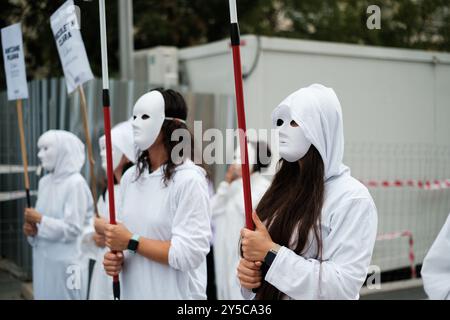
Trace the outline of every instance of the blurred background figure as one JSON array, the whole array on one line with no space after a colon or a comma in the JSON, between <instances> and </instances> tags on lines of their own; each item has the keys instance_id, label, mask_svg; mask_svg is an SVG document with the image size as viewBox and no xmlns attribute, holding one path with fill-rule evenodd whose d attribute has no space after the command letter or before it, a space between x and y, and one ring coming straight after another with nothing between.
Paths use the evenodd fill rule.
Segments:
<instances>
[{"instance_id":1,"label":"blurred background figure","mask_svg":"<svg viewBox=\"0 0 450 320\"><path fill-rule=\"evenodd\" d=\"M98 200L97 205L99 217L93 217L88 227L83 236L83 253L87 255L90 259L95 261L90 278L89 295L89 300L113 300L112 283L112 278L105 273L102 263L104 254L109 250L105 245L104 227L109 221L109 200L107 188L103 193ZM118 124L111 130L112 151L114 178L114 196L116 212L120 216L121 208L121 202L120 183L122 176L135 162L135 149L132 128L130 120ZM102 168L106 173L106 153L105 136L101 136L99 140L100 153Z\"/></svg>"},{"instance_id":2,"label":"blurred background figure","mask_svg":"<svg viewBox=\"0 0 450 320\"><path fill-rule=\"evenodd\" d=\"M236 270L240 257L239 243L240 235L240 230L245 226L245 215L243 197L243 190L241 170L240 150L239 145L234 154L234 161L229 167L226 173L225 180L220 183L216 193L211 200L214 236L213 242L214 256L215 279L217 290L217 298L221 300L231 300L243 299L240 286L236 274ZM262 174L262 171L270 165L270 160L271 152L265 141L248 142L248 154L251 178L252 207L255 208L270 184L269 179Z\"/></svg>"},{"instance_id":3,"label":"blurred background figure","mask_svg":"<svg viewBox=\"0 0 450 320\"><path fill-rule=\"evenodd\" d=\"M24 232L33 248L33 280L34 298L49 300L74 299L78 300L86 299L88 274L88 261L83 256L81 250L81 239L82 233L93 213L93 205L92 196L88 186L80 171L85 161L85 151L83 143L72 133L60 130L50 130L43 134L38 141L39 152L38 156L44 169L48 172L39 182L37 203L35 208L25 209L25 217Z\"/></svg>"}]
</instances>

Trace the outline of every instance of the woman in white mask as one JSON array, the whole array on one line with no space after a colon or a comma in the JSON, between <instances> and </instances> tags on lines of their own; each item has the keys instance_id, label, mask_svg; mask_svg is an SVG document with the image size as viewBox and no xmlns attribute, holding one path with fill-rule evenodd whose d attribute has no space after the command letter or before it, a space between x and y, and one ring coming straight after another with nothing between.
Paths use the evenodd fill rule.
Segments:
<instances>
[{"instance_id":1,"label":"woman in white mask","mask_svg":"<svg viewBox=\"0 0 450 320\"><path fill-rule=\"evenodd\" d=\"M211 204L213 220L214 238L213 242L214 248L214 264L218 300L243 300L239 283L236 277L236 269L240 260L238 244L240 236L240 230L245 224L245 213L243 199L243 192L240 159L240 151L239 145L235 151L233 164L230 165L225 177L225 181L221 182L218 187L217 192L211 199ZM259 201L270 185L270 180L261 174L262 170L270 165L270 151L265 142L248 142L248 151L251 176L252 206L255 208Z\"/></svg>"},{"instance_id":2,"label":"woman in white mask","mask_svg":"<svg viewBox=\"0 0 450 320\"><path fill-rule=\"evenodd\" d=\"M437 300L450 300L450 220L450 215L449 215L444 225L426 256L423 263L421 274L425 290L430 299Z\"/></svg>"},{"instance_id":3,"label":"woman in white mask","mask_svg":"<svg viewBox=\"0 0 450 320\"><path fill-rule=\"evenodd\" d=\"M343 164L344 143L342 113L340 103L334 91L322 85L315 84L292 93L273 111L272 118L274 126L279 129L279 149L281 158L279 168L270 187L261 200L253 216L256 228L254 232L247 229L241 230L243 255L238 268L238 276L246 297L260 299L358 299L360 290L366 278L376 237L377 223L376 207L367 189L350 175L350 169ZM250 290L258 288L255 294Z\"/></svg>"},{"instance_id":4,"label":"woman in white mask","mask_svg":"<svg viewBox=\"0 0 450 320\"><path fill-rule=\"evenodd\" d=\"M135 142L140 152L137 164L126 172L121 181L122 209L121 215L123 224L107 225L105 229L106 245L117 253L107 253L104 258L105 271L112 276L120 274L122 299L206 299L206 256L209 250L209 243L211 235L208 185L205 170L191 162L193 141L186 128L187 107L183 97L175 91L157 89L140 97L134 106L132 122ZM177 139L172 140L172 135L181 134L183 142L179 144Z\"/></svg>"},{"instance_id":5,"label":"woman in white mask","mask_svg":"<svg viewBox=\"0 0 450 320\"><path fill-rule=\"evenodd\" d=\"M60 130L49 130L38 139L38 156L44 169L48 172L39 182L37 203L35 208L25 209L25 223L24 230L33 249L33 287L35 299L86 299L88 274L87 265L87 260L83 258L80 250L82 233L93 213L93 206L92 195L86 182L80 173L85 160L85 152L83 143L72 133Z\"/></svg>"},{"instance_id":6,"label":"woman in white mask","mask_svg":"<svg viewBox=\"0 0 450 320\"><path fill-rule=\"evenodd\" d=\"M103 267L103 258L105 253L109 251L105 246L104 226L109 223L109 201L108 192L106 189L104 194L99 197L97 204L99 216L93 218L89 227L85 232L83 239L83 252L91 259L95 261L91 276L89 295L89 300L113 300L113 295L111 277L107 276ZM120 212L121 205L120 182L123 174L132 166L135 161L135 151L131 120L117 124L111 131L113 169L114 171L114 196L116 212ZM101 136L99 140L100 153L102 164L102 168L106 171L106 151L105 136Z\"/></svg>"}]
</instances>

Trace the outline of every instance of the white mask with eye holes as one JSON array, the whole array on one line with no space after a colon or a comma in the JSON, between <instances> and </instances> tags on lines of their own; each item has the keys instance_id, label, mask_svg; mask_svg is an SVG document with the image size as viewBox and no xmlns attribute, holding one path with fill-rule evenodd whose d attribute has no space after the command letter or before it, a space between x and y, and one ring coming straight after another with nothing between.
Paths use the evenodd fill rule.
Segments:
<instances>
[{"instance_id":1,"label":"white mask with eye holes","mask_svg":"<svg viewBox=\"0 0 450 320\"><path fill-rule=\"evenodd\" d=\"M38 141L38 149L39 147L38 157L40 161L43 168L47 171L51 172L55 169L57 160L57 153L56 138L52 135L47 134L42 136Z\"/></svg>"},{"instance_id":2,"label":"white mask with eye holes","mask_svg":"<svg viewBox=\"0 0 450 320\"><path fill-rule=\"evenodd\" d=\"M101 165L105 172L107 172L107 167L106 146L106 142L105 137L104 135L99 138L99 142L101 161ZM114 143L112 146L112 153L113 171L118 167L122 158L123 154L119 149L114 146Z\"/></svg>"},{"instance_id":3,"label":"white mask with eye holes","mask_svg":"<svg viewBox=\"0 0 450 320\"><path fill-rule=\"evenodd\" d=\"M274 128L278 129L279 139L279 153L282 158L289 162L294 162L299 160L305 156L311 146L311 142L306 138L303 130L296 121L292 119L290 107L284 105L277 108L272 116Z\"/></svg>"},{"instance_id":4,"label":"white mask with eye holes","mask_svg":"<svg viewBox=\"0 0 450 320\"><path fill-rule=\"evenodd\" d=\"M165 103L162 94L158 91L152 91L145 94L139 98L135 104L133 111L133 118L132 123L134 139L135 143L141 151L147 150L156 140L160 131L165 118Z\"/></svg>"}]
</instances>

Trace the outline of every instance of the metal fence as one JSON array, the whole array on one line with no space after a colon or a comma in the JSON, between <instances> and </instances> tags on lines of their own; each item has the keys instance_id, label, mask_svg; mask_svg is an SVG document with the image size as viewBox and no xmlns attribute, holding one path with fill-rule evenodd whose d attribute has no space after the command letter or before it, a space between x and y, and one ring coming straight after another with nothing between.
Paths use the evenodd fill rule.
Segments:
<instances>
[{"instance_id":1,"label":"metal fence","mask_svg":"<svg viewBox=\"0 0 450 320\"><path fill-rule=\"evenodd\" d=\"M450 146L433 144L392 144L352 143L346 145L345 158L346 163L351 166L353 176L365 183L374 199L378 210L378 232L380 240L376 244L373 257L372 264L380 267L382 271L386 271L406 267L410 264L409 247L408 237L395 236L394 234L409 231L413 237L414 264L421 264L427 252L443 225L450 211Z\"/></svg>"}]
</instances>

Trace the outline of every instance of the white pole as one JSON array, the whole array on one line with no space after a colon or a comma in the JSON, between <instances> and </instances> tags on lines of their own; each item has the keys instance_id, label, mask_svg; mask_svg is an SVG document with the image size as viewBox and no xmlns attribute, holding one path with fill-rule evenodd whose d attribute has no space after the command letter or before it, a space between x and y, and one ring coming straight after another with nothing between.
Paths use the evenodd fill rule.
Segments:
<instances>
[{"instance_id":1,"label":"white pole","mask_svg":"<svg viewBox=\"0 0 450 320\"><path fill-rule=\"evenodd\" d=\"M105 7L105 0L99 0L100 20L101 47L102 72L103 88L104 89L109 89L109 82L108 65L107 42L106 26Z\"/></svg>"},{"instance_id":2,"label":"white pole","mask_svg":"<svg viewBox=\"0 0 450 320\"><path fill-rule=\"evenodd\" d=\"M230 18L231 23L236 23L238 22L237 17L237 11L236 0L229 0Z\"/></svg>"}]
</instances>

